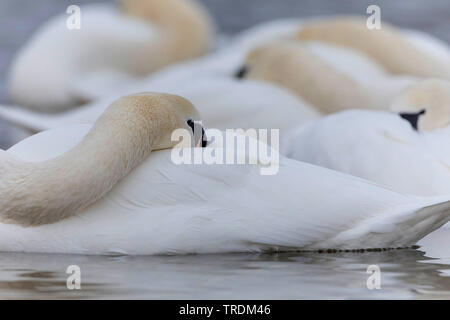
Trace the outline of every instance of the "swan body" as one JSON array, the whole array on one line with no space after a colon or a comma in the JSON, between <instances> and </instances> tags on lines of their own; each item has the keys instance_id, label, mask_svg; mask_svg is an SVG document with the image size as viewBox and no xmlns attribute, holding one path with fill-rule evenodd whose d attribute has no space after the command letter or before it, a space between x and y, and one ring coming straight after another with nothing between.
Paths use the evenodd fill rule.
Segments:
<instances>
[{"instance_id":1,"label":"swan body","mask_svg":"<svg viewBox=\"0 0 450 320\"><path fill-rule=\"evenodd\" d=\"M137 91L146 91L150 90L175 94L184 96L194 103L201 114L205 126L222 130L235 128L280 129L281 132L320 117L320 113L284 88L279 88L269 84L253 81L241 81L228 77L211 75L207 72L202 74L190 65L171 68L158 74L153 80L146 81L118 91L114 94L73 110L57 114L43 114L15 107L0 107L0 116L4 119L23 127L36 131L40 131L72 124L85 123L93 123L104 111L109 104L120 96Z\"/></svg>"},{"instance_id":2,"label":"swan body","mask_svg":"<svg viewBox=\"0 0 450 320\"><path fill-rule=\"evenodd\" d=\"M9 78L9 93L13 103L43 112L58 112L91 101L101 95L174 62L194 58L206 52L211 45L212 39L212 28L210 18L199 4L190 0L123 0L121 9L105 4L86 5L81 8L81 29L69 30L65 23L69 16L65 14L54 18L41 27L26 46L21 50L13 62ZM92 87L97 88L94 93Z\"/></svg>"},{"instance_id":3,"label":"swan body","mask_svg":"<svg viewBox=\"0 0 450 320\"><path fill-rule=\"evenodd\" d=\"M94 125L77 125L43 132L27 139L0 154L0 168L4 167L5 159L18 164L26 162L30 167L52 166L71 156L68 166L83 179L98 181L103 159L110 162L109 175L125 170L127 174L109 189L110 185L79 185L73 180L63 180L56 188L46 189L48 181L42 181L42 197L46 198L46 208L60 206L75 196L83 198L107 190L101 198L80 210L51 221L26 227L19 223L0 223L0 251L88 254L128 254L132 255L270 251L289 250L352 249L409 246L450 219L450 203L444 198L427 199L399 194L363 180L315 166L283 158L279 162L280 167L277 175L265 176L260 174L261 163L250 165L176 165L171 160L172 150L157 150L171 147L165 137L170 128L182 127L185 120L198 115L187 100L168 95L141 94L123 98L111 106ZM141 162L134 168L124 168L120 161L122 148L127 150L127 160L131 163ZM34 205L42 199L28 198L17 198L25 208L36 209ZM200 152L208 152L208 148L226 148L215 144L202 148L194 148ZM90 173L82 168L84 160L95 170ZM14 185L6 183L7 193L14 194ZM3 212L12 202L0 202ZM9 177L2 176L2 189ZM66 190L75 190L73 195L66 194ZM51 144L52 149L39 147ZM102 140L117 134L117 138ZM25 183L22 187L26 190L30 186ZM60 172L66 179L68 172ZM28 216L20 213L20 220ZM11 214L10 219L19 218Z\"/></svg>"}]
</instances>

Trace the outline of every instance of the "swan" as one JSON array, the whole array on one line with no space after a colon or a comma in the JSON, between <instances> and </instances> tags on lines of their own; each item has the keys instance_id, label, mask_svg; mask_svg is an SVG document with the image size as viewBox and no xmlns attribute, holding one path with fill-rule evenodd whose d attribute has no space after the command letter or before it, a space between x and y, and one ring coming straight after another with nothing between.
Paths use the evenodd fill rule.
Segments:
<instances>
[{"instance_id":1,"label":"swan","mask_svg":"<svg viewBox=\"0 0 450 320\"><path fill-rule=\"evenodd\" d=\"M316 109L287 90L270 84L256 81L244 81L219 73L210 72L208 68L203 67L203 62L196 62L180 66L172 67L166 70L159 72L151 79L125 87L113 94L72 110L60 113L50 114L41 113L18 107L0 106L0 117L14 124L37 132L71 124L92 123L103 113L108 105L121 96L135 92L152 90L180 95L185 97L194 103L201 114L205 126L222 130L237 128L247 129L252 128L279 129L281 135L285 131L304 123L318 119L322 115Z\"/></svg>"},{"instance_id":2,"label":"swan","mask_svg":"<svg viewBox=\"0 0 450 320\"><path fill-rule=\"evenodd\" d=\"M211 19L202 6L194 0L121 0L119 9L105 3L81 6L81 30L69 30L65 24L69 16L65 14L55 17L38 29L31 39L20 51L13 61L8 80L8 92L13 103L41 112L55 112L69 109L73 107L93 100L103 93L108 92L160 68L178 61L195 58L205 53L211 46L213 38L213 29Z\"/></svg>"},{"instance_id":3,"label":"swan","mask_svg":"<svg viewBox=\"0 0 450 320\"><path fill-rule=\"evenodd\" d=\"M331 46L319 43L301 43L293 41L274 42L257 48L249 53L243 68L242 78L267 82L287 88L314 106L321 112L327 114L347 109L363 108L370 109L386 109L390 101L404 89L420 79L414 77L400 76L394 77L387 74L382 68L365 57L351 50Z\"/></svg>"},{"instance_id":4,"label":"swan","mask_svg":"<svg viewBox=\"0 0 450 320\"><path fill-rule=\"evenodd\" d=\"M199 119L198 113L190 102L178 96L153 93L141 93L124 97L113 103L94 125L74 125L37 134L0 153L0 204L1 208L0 239L0 251L82 254L122 254L135 255L275 251L284 250L353 249L409 246L450 219L450 203L447 198L423 198L400 194L378 186L366 181L323 168L281 157L277 175L264 176L259 173L262 164L236 165L176 165L170 160L173 150L167 149L176 145L169 138L174 129L192 130L189 122ZM206 153L213 146L193 149Z\"/></svg>"},{"instance_id":5,"label":"swan","mask_svg":"<svg viewBox=\"0 0 450 320\"><path fill-rule=\"evenodd\" d=\"M450 134L450 83L437 80L428 80L410 87L392 102L391 108L396 113L362 110L351 110L328 116L304 127L297 128L286 134L281 146L281 152L287 157L332 169L370 180L399 192L420 196L450 195L450 152L448 145ZM436 258L448 258L446 247L442 245L450 236L450 223L421 239L418 243L428 256Z\"/></svg>"},{"instance_id":6,"label":"swan","mask_svg":"<svg viewBox=\"0 0 450 320\"><path fill-rule=\"evenodd\" d=\"M340 16L331 18L319 19L312 22L303 24L296 37L299 41L318 41L339 46L351 48L366 54L380 64L390 73L400 75L409 75L421 77L450 79L450 51L447 44L419 32L412 32L400 30L385 22L382 23L382 28L378 30L369 30L365 18Z\"/></svg>"},{"instance_id":7,"label":"swan","mask_svg":"<svg viewBox=\"0 0 450 320\"><path fill-rule=\"evenodd\" d=\"M391 112L362 110L351 110L331 115L295 129L285 135L281 145L281 151L285 156L360 177L400 192L421 196L450 195L450 150L447 145L450 140L450 82L437 79L430 79L411 86L392 101Z\"/></svg>"}]
</instances>

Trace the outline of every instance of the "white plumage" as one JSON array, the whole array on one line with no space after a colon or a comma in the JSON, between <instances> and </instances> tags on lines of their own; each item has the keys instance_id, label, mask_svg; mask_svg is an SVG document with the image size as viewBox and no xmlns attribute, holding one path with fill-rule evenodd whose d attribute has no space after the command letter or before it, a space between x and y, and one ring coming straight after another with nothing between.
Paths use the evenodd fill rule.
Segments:
<instances>
[{"instance_id":1,"label":"white plumage","mask_svg":"<svg viewBox=\"0 0 450 320\"><path fill-rule=\"evenodd\" d=\"M412 245L424 236L449 220L450 204L441 199L424 199L400 194L383 188L366 181L322 168L281 157L278 175L260 176L260 165L174 165L170 159L171 150L154 152L102 199L79 214L53 224L29 227L0 224L0 250L5 251L95 254L163 254L235 252L256 252L272 250L352 249L383 247L400 247ZM64 153L82 141L92 126L80 125L46 131L25 140L8 150L8 155L26 161L42 162Z\"/></svg>"},{"instance_id":2,"label":"white plumage","mask_svg":"<svg viewBox=\"0 0 450 320\"><path fill-rule=\"evenodd\" d=\"M120 9L113 5L103 4L81 6L80 29L68 29L67 24L70 15L62 14L46 22L20 51L13 62L8 83L10 96L14 103L42 112L59 112L95 99L164 66L178 61L196 57L206 52L212 45L212 27L209 17L195 1L187 0L145 0L140 3L132 0L123 0L122 3L130 13ZM132 7L142 5L139 11L140 16L135 16ZM146 16L146 4L151 8L149 16L153 15L154 20ZM181 15L185 18L177 22L176 14ZM185 41L191 41L186 46Z\"/></svg>"}]
</instances>

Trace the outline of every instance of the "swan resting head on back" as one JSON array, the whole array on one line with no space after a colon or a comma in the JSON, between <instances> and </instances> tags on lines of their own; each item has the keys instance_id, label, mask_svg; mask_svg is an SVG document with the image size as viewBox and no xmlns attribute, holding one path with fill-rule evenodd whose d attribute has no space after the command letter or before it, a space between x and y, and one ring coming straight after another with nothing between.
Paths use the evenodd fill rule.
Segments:
<instances>
[{"instance_id":1,"label":"swan resting head on back","mask_svg":"<svg viewBox=\"0 0 450 320\"><path fill-rule=\"evenodd\" d=\"M0 153L0 222L32 226L53 223L76 214L101 198L132 170L148 157L153 150L159 150L184 145L171 141L172 132L177 129L186 129L193 135L193 127L192 123L199 120L199 116L193 105L185 99L174 95L150 93L142 93L124 97L114 102L96 122L92 129L80 143L72 149L59 157L46 161L34 163L23 162L5 153Z\"/></svg>"},{"instance_id":2,"label":"swan resting head on back","mask_svg":"<svg viewBox=\"0 0 450 320\"><path fill-rule=\"evenodd\" d=\"M339 46L351 48L365 54L373 59L387 70L390 74L407 75L411 75L421 77L436 77L446 79L450 79L450 62L448 57L443 60L435 58L409 40L401 30L383 21L382 29L369 29L367 26L367 20L363 18L350 16L344 16L327 19L319 19L303 26L296 37L300 41L318 41Z\"/></svg>"},{"instance_id":3,"label":"swan resting head on back","mask_svg":"<svg viewBox=\"0 0 450 320\"><path fill-rule=\"evenodd\" d=\"M399 113L412 124L415 129L421 131L428 131L446 127L450 124L450 81L435 79L424 80L409 87L393 100L390 107L392 111Z\"/></svg>"},{"instance_id":4,"label":"swan resting head on back","mask_svg":"<svg viewBox=\"0 0 450 320\"><path fill-rule=\"evenodd\" d=\"M370 104L370 97L362 86L355 80L331 66L306 46L296 42L278 42L259 47L250 52L245 63L245 67L238 72L237 77L269 82L279 86L287 88L326 114L349 109L361 108Z\"/></svg>"}]
</instances>

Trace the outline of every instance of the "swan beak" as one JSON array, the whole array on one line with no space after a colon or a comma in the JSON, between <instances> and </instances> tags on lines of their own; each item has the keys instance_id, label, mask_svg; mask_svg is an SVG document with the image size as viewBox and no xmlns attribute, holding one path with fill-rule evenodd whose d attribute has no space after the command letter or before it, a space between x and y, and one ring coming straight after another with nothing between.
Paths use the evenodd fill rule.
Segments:
<instances>
[{"instance_id":1,"label":"swan beak","mask_svg":"<svg viewBox=\"0 0 450 320\"><path fill-rule=\"evenodd\" d=\"M239 69L235 74L235 78L240 79L246 78L245 77L249 71L249 67L245 65Z\"/></svg>"},{"instance_id":2,"label":"swan beak","mask_svg":"<svg viewBox=\"0 0 450 320\"><path fill-rule=\"evenodd\" d=\"M196 147L200 147L204 148L206 147L208 143L204 128L202 128L202 133L201 137L197 142Z\"/></svg>"},{"instance_id":3,"label":"swan beak","mask_svg":"<svg viewBox=\"0 0 450 320\"><path fill-rule=\"evenodd\" d=\"M420 116L426 113L426 110L421 110L420 112L414 113L399 113L400 117L406 120L410 123L414 130L418 131L418 121Z\"/></svg>"},{"instance_id":4,"label":"swan beak","mask_svg":"<svg viewBox=\"0 0 450 320\"><path fill-rule=\"evenodd\" d=\"M208 143L205 131L203 127L204 126L198 125L196 127L196 125L193 120L192 121L191 119L187 121L188 126L191 128L194 135L195 147L201 147L205 148L206 147ZM199 129L198 131L199 126L201 129L201 135L197 140Z\"/></svg>"}]
</instances>

